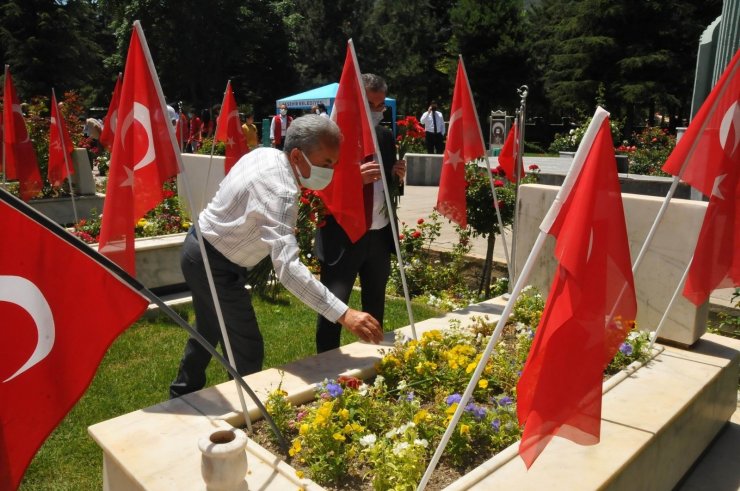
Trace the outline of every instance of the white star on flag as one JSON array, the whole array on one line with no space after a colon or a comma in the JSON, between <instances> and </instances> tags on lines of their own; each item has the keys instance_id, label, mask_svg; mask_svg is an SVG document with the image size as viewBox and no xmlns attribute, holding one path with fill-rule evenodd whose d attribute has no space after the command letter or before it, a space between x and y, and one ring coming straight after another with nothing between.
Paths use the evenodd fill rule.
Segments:
<instances>
[{"instance_id":1,"label":"white star on flag","mask_svg":"<svg viewBox=\"0 0 740 491\"><path fill-rule=\"evenodd\" d=\"M455 170L457 169L457 164L465 162L460 155L460 151L459 149L455 151L447 151L446 155L445 164L452 165Z\"/></svg>"},{"instance_id":2,"label":"white star on flag","mask_svg":"<svg viewBox=\"0 0 740 491\"><path fill-rule=\"evenodd\" d=\"M723 175L718 175L715 180L714 183L712 191L712 195L724 200L725 199L720 190L720 187L721 183L727 175L728 174L721 174Z\"/></svg>"},{"instance_id":3,"label":"white star on flag","mask_svg":"<svg viewBox=\"0 0 740 491\"><path fill-rule=\"evenodd\" d=\"M123 167L127 175L127 177L120 185L120 187L133 187L134 181L134 171L130 168L126 166Z\"/></svg>"}]
</instances>

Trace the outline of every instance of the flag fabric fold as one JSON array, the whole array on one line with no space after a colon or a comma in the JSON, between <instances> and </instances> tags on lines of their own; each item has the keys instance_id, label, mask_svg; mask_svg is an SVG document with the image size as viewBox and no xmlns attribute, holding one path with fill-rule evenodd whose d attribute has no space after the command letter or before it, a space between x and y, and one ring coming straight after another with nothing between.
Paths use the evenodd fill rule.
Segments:
<instances>
[{"instance_id":1,"label":"flag fabric fold","mask_svg":"<svg viewBox=\"0 0 740 491\"><path fill-rule=\"evenodd\" d=\"M498 157L499 164L504 171L508 180L512 182L517 182L516 164L519 154L518 144L519 140L518 136L518 127L516 121L515 121L510 129L505 142ZM523 177L526 174L522 165L519 170L519 178Z\"/></svg>"},{"instance_id":2,"label":"flag fabric fold","mask_svg":"<svg viewBox=\"0 0 740 491\"><path fill-rule=\"evenodd\" d=\"M119 74L116 81L108 110L104 119L103 128L99 140L102 145L107 149L111 149L114 141L114 133L116 128L118 112L118 107L120 96L122 80L121 74Z\"/></svg>"},{"instance_id":3,"label":"flag fabric fold","mask_svg":"<svg viewBox=\"0 0 740 491\"><path fill-rule=\"evenodd\" d=\"M27 201L39 194L42 188L42 181L36 155L26 127L19 100L14 87L10 71L6 66L4 87L3 140L5 159L5 172L8 179L18 179L20 188L20 195L23 200Z\"/></svg>"},{"instance_id":4,"label":"flag fabric fold","mask_svg":"<svg viewBox=\"0 0 740 491\"><path fill-rule=\"evenodd\" d=\"M156 75L148 60L149 51L138 21L136 20L129 47L118 108L118 115L111 155L107 189L100 234L99 251L133 275L135 274L134 231L136 222L164 199L163 184L171 177L177 174L179 166L175 138Z\"/></svg>"},{"instance_id":5,"label":"flag fabric fold","mask_svg":"<svg viewBox=\"0 0 740 491\"><path fill-rule=\"evenodd\" d=\"M47 172L47 177L50 184L54 187L60 187L63 183L65 179L69 177L68 173L74 173L70 157L74 149L74 146L63 116L59 110L56 98L54 93L52 93L49 147L49 158Z\"/></svg>"},{"instance_id":6,"label":"flag fabric fold","mask_svg":"<svg viewBox=\"0 0 740 491\"><path fill-rule=\"evenodd\" d=\"M476 118L476 114L469 84L462 59L459 58L452 103L450 120L440 179L436 210L441 214L464 228L467 226L467 217L465 163L480 158L486 154L479 126Z\"/></svg>"},{"instance_id":7,"label":"flag fabric fold","mask_svg":"<svg viewBox=\"0 0 740 491\"><path fill-rule=\"evenodd\" d=\"M46 227L21 211L23 205L0 190L0 221L3 225L0 243L0 316L4 320L0 325L0 403L0 489L16 489L29 463L46 438L62 420L87 389L107 349L117 336L140 316L149 303L144 297L116 278L77 247L64 240ZM80 315L80 298L95 299L95 315ZM74 288L68 283L74 277ZM13 200L20 206L11 206Z\"/></svg>"},{"instance_id":8,"label":"flag fabric fold","mask_svg":"<svg viewBox=\"0 0 740 491\"><path fill-rule=\"evenodd\" d=\"M553 206L555 213L551 220L544 219L542 231L556 238L555 254L558 266L535 338L517 388L519 422L525 426L519 452L528 468L556 434L580 444L596 444L600 436L601 394L603 372L633 325L636 314L636 300L623 207L607 113L599 108L592 122L592 129L580 144L587 153L582 165L574 165L571 172L579 172L568 180Z\"/></svg>"},{"instance_id":9,"label":"flag fabric fold","mask_svg":"<svg viewBox=\"0 0 740 491\"><path fill-rule=\"evenodd\" d=\"M228 81L221 109L217 122L217 131L215 137L216 141L220 141L225 143L225 170L224 174L227 174L236 162L249 151L246 139L241 127L237 106L230 82Z\"/></svg>"},{"instance_id":10,"label":"flag fabric fold","mask_svg":"<svg viewBox=\"0 0 740 491\"><path fill-rule=\"evenodd\" d=\"M372 127L367 112L367 105L359 69L356 63L353 46L350 40L347 47L345 61L339 84L331 117L339 127L343 135L338 162L335 167L332 181L326 188L318 193L329 211L334 217L353 243L360 239L367 230L363 194L363 186L360 170L360 163L376 153Z\"/></svg>"},{"instance_id":11,"label":"flag fabric fold","mask_svg":"<svg viewBox=\"0 0 740 491\"><path fill-rule=\"evenodd\" d=\"M663 170L683 180L709 197L709 203L692 259L683 293L688 300L698 306L705 302L714 289L740 286L740 198L740 76L740 50L738 50L667 160Z\"/></svg>"}]
</instances>

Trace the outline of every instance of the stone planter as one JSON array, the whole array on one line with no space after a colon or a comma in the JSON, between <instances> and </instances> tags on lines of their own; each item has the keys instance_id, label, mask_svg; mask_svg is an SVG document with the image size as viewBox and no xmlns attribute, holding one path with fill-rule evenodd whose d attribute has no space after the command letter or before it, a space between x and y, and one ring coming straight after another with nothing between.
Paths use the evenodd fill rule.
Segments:
<instances>
[{"instance_id":1,"label":"stone planter","mask_svg":"<svg viewBox=\"0 0 740 491\"><path fill-rule=\"evenodd\" d=\"M580 446L556 437L529 471L517 456L517 445L510 447L451 485L450 490L469 490L511 489L511 483L515 481L517 489L550 489L556 482L559 489L634 489L635 482L645 489L672 489L736 409L738 362L740 358L740 341L706 334L690 351L668 347L654 360L634 373L635 367L612 378L604 387L601 443L593 446ZM239 399L232 381L91 426L88 431L104 451L104 486L109 491L136 489L161 490L177 489L181 491L203 489L200 474L200 454L194 444L195 439L218 428L230 429L243 424ZM263 399L280 384L295 404L313 398L315 383L344 374L366 379L374 373L374 365L382 355L380 350L392 344L395 333L387 333L383 346L376 346L358 342L334 350L245 377L248 384ZM311 480L298 478L293 467L250 440L247 445L250 469L247 479L250 489L323 489ZM494 320L503 303L496 299L416 324L417 333L448 327L451 319L469 320L472 316L487 315ZM258 413L253 403L248 402L251 418L256 421ZM400 331L409 336L409 327Z\"/></svg>"},{"instance_id":2,"label":"stone planter","mask_svg":"<svg viewBox=\"0 0 740 491\"><path fill-rule=\"evenodd\" d=\"M242 430L234 428L230 430L226 429L217 430L201 438L198 443L198 447L202 455L201 466L201 472L207 491L236 491L248 489L245 479L248 466L246 450L247 436Z\"/></svg>"}]
</instances>

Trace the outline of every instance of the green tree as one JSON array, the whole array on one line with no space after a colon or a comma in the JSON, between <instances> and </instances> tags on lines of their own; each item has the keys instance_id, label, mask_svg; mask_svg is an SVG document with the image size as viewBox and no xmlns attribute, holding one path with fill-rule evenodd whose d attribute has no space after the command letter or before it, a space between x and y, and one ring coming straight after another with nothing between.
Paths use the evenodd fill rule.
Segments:
<instances>
[{"instance_id":1,"label":"green tree","mask_svg":"<svg viewBox=\"0 0 740 491\"><path fill-rule=\"evenodd\" d=\"M64 90L78 89L89 102L93 102L103 79L102 50L99 42L103 37L96 31L98 27L95 3L90 0L70 0L65 2L45 0L5 0L0 6L0 52L6 64L10 64L15 84L23 100L34 96L49 96L53 86L60 95Z\"/></svg>"}]
</instances>

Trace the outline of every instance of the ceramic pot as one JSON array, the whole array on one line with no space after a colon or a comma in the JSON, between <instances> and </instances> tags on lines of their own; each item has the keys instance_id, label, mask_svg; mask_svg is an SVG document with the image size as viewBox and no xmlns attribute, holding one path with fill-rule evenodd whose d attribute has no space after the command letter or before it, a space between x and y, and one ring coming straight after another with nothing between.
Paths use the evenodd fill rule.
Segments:
<instances>
[{"instance_id":1,"label":"ceramic pot","mask_svg":"<svg viewBox=\"0 0 740 491\"><path fill-rule=\"evenodd\" d=\"M245 477L247 472L247 457L246 452L247 436L242 430L234 428L218 430L199 439L198 445L202 454L201 467L201 472L208 491L233 491L246 489Z\"/></svg>"}]
</instances>

